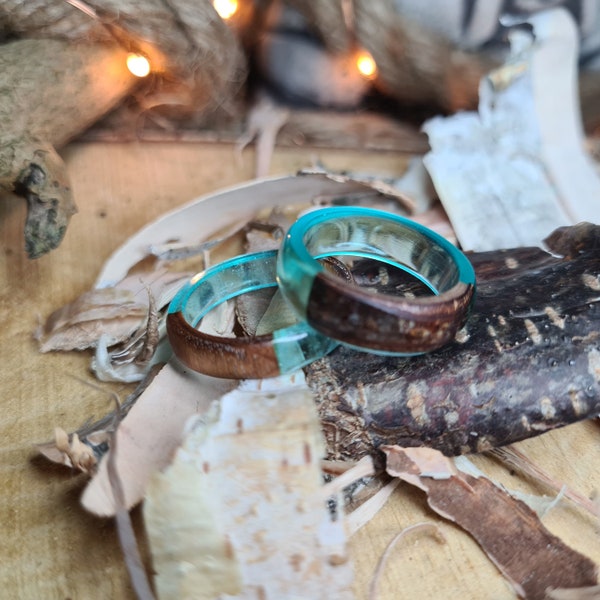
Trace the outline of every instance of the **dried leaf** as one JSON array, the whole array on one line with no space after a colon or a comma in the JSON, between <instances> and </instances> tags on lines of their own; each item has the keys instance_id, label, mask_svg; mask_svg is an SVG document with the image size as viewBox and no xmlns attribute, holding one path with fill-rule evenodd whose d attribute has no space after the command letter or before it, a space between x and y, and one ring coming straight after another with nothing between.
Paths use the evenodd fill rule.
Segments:
<instances>
[{"instance_id":1,"label":"dried leaf","mask_svg":"<svg viewBox=\"0 0 600 600\"><path fill-rule=\"evenodd\" d=\"M131 291L113 288L86 292L74 301L52 313L47 320L39 338L41 351L84 349L93 346L101 335L105 335L110 345L121 341L132 334L146 316L148 305L137 300Z\"/></svg>"},{"instance_id":2,"label":"dried leaf","mask_svg":"<svg viewBox=\"0 0 600 600\"><path fill-rule=\"evenodd\" d=\"M54 442L38 446L38 451L44 456L52 461L81 471L87 473L91 473L95 468L97 461L96 457L91 447L80 440L78 434L74 432L70 437L62 428L58 427L55 430L55 438Z\"/></svg>"},{"instance_id":3,"label":"dried leaf","mask_svg":"<svg viewBox=\"0 0 600 600\"><path fill-rule=\"evenodd\" d=\"M185 281L194 274L192 271L184 271L168 268L165 266L154 266L154 268L150 268L145 271L139 271L131 274L119 281L114 287L118 289L127 289L131 290L135 297L147 305L148 297L152 298L155 305L158 310L168 304Z\"/></svg>"},{"instance_id":4,"label":"dried leaf","mask_svg":"<svg viewBox=\"0 0 600 600\"><path fill-rule=\"evenodd\" d=\"M276 599L293 597L351 599L352 570L346 553L342 520L333 521L324 501L320 465L323 448L320 428L311 395L301 376L244 383L240 388L223 396L212 417L199 424L190 432L170 468L153 478L144 507L145 520L153 555L157 589L161 598L185 599L248 598Z\"/></svg>"},{"instance_id":5,"label":"dried leaf","mask_svg":"<svg viewBox=\"0 0 600 600\"><path fill-rule=\"evenodd\" d=\"M597 568L592 561L570 548L545 528L532 510L483 477L476 478L457 471L451 460L443 456L440 452L427 448L402 448L398 446L385 446L383 450L387 459L386 472L426 491L429 506L440 515L458 524L476 540L491 560L511 583L521 597L544 600L547 588L591 586L597 584Z\"/></svg>"},{"instance_id":6,"label":"dried leaf","mask_svg":"<svg viewBox=\"0 0 600 600\"><path fill-rule=\"evenodd\" d=\"M170 273L165 268L146 273L140 273L126 277L113 286L92 290L84 293L72 302L53 312L47 319L38 337L41 351L83 349L95 346L102 335L107 347L127 341L139 328L146 329L144 324L148 316L148 294L154 299L157 309L161 308L170 301L183 282L189 277L191 273Z\"/></svg>"},{"instance_id":7,"label":"dried leaf","mask_svg":"<svg viewBox=\"0 0 600 600\"><path fill-rule=\"evenodd\" d=\"M162 358L155 355L160 342L159 315L152 294L148 290L148 298L149 302L147 312L146 323L136 331L128 342L109 351L107 340L103 334L97 341L95 356L91 367L100 381L119 381L129 383L143 380L148 371L156 361Z\"/></svg>"},{"instance_id":8,"label":"dried leaf","mask_svg":"<svg viewBox=\"0 0 600 600\"><path fill-rule=\"evenodd\" d=\"M235 298L235 313L237 320L245 335L248 336L260 335L257 329L265 313L268 309L272 302L274 295L278 294L278 290L274 287L257 290L251 293L242 295ZM269 332L275 331L272 328Z\"/></svg>"}]
</instances>

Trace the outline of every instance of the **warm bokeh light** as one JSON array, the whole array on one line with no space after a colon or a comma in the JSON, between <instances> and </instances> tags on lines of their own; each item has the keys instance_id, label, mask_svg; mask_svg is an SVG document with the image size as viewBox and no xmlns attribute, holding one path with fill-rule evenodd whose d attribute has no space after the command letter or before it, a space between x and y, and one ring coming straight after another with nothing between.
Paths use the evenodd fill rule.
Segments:
<instances>
[{"instance_id":1,"label":"warm bokeh light","mask_svg":"<svg viewBox=\"0 0 600 600\"><path fill-rule=\"evenodd\" d=\"M375 77L377 72L377 66L373 58L367 51L362 51L358 54L356 63L358 70L365 78L371 79Z\"/></svg>"},{"instance_id":2,"label":"warm bokeh light","mask_svg":"<svg viewBox=\"0 0 600 600\"><path fill-rule=\"evenodd\" d=\"M130 53L127 58L127 66L130 72L134 75L138 77L146 77L150 72L150 64L148 60L145 56L138 54Z\"/></svg>"},{"instance_id":3,"label":"warm bokeh light","mask_svg":"<svg viewBox=\"0 0 600 600\"><path fill-rule=\"evenodd\" d=\"M215 9L221 18L226 20L232 17L236 12L238 8L238 0L213 0L213 5Z\"/></svg>"}]
</instances>

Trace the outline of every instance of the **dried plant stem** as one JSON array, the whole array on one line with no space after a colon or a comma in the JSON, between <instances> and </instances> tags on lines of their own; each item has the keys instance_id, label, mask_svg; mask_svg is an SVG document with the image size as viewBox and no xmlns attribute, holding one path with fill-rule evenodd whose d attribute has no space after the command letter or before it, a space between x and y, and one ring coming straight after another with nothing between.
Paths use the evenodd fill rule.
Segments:
<instances>
[{"instance_id":1,"label":"dried plant stem","mask_svg":"<svg viewBox=\"0 0 600 600\"><path fill-rule=\"evenodd\" d=\"M93 19L98 19L96 11L91 7L84 2L80 0L64 0L69 4L75 8L76 8Z\"/></svg>"},{"instance_id":2,"label":"dried plant stem","mask_svg":"<svg viewBox=\"0 0 600 600\"><path fill-rule=\"evenodd\" d=\"M562 493L566 497L579 506L590 512L594 516L600 518L600 506L595 502L555 480L513 445L509 445L491 450L489 454L495 457L509 467L529 476L551 489L557 493Z\"/></svg>"},{"instance_id":3,"label":"dried plant stem","mask_svg":"<svg viewBox=\"0 0 600 600\"><path fill-rule=\"evenodd\" d=\"M396 535L390 542L379 560L369 587L368 600L375 600L377 596L379 583L384 569L391 553L399 541L408 534L418 531L431 533L440 543L445 543L446 539L438 526L434 523L420 522L404 529Z\"/></svg>"},{"instance_id":4,"label":"dried plant stem","mask_svg":"<svg viewBox=\"0 0 600 600\"><path fill-rule=\"evenodd\" d=\"M357 465L358 461L351 461L323 459L321 462L321 468L323 472L328 474L337 476L342 474L349 470Z\"/></svg>"},{"instance_id":5,"label":"dried plant stem","mask_svg":"<svg viewBox=\"0 0 600 600\"><path fill-rule=\"evenodd\" d=\"M600 599L600 585L595 586L579 588L559 588L552 590L548 590L546 593L547 600L596 600Z\"/></svg>"},{"instance_id":6,"label":"dried plant stem","mask_svg":"<svg viewBox=\"0 0 600 600\"><path fill-rule=\"evenodd\" d=\"M80 428L75 432L82 440L94 433L100 431L107 431L113 434L120 422L126 415L137 400L150 384L163 366L163 364L157 364L152 367L146 376L126 398L123 402L118 404L119 408L118 412L113 412L92 423L87 423ZM94 382L82 379L76 376L72 377L91 387L104 393L108 393L114 400L119 401L118 395L114 392L94 383Z\"/></svg>"},{"instance_id":7,"label":"dried plant stem","mask_svg":"<svg viewBox=\"0 0 600 600\"><path fill-rule=\"evenodd\" d=\"M115 518L119 540L131 581L138 600L154 600L155 598L143 566L135 534L129 513L126 508L123 486L116 466L117 444L117 435L113 434L111 444L112 448L107 458L107 471L115 501L116 509ZM120 423L121 409L120 403L116 399L116 406L115 419Z\"/></svg>"},{"instance_id":8,"label":"dried plant stem","mask_svg":"<svg viewBox=\"0 0 600 600\"><path fill-rule=\"evenodd\" d=\"M348 534L352 536L372 519L383 507L393 492L400 483L400 479L393 479L357 508L346 516L346 523Z\"/></svg>"},{"instance_id":9,"label":"dried plant stem","mask_svg":"<svg viewBox=\"0 0 600 600\"><path fill-rule=\"evenodd\" d=\"M371 476L375 474L373 461L370 455L366 455L355 464L352 468L347 470L335 479L323 486L322 491L325 498L328 498L337 494L356 481L362 478Z\"/></svg>"}]
</instances>

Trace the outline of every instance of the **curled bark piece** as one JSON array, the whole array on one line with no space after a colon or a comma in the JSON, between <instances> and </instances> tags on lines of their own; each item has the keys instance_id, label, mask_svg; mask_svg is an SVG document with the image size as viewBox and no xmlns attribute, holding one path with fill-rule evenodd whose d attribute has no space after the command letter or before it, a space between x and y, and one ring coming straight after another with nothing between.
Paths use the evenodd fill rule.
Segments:
<instances>
[{"instance_id":1,"label":"curled bark piece","mask_svg":"<svg viewBox=\"0 0 600 600\"><path fill-rule=\"evenodd\" d=\"M596 415L600 410L600 258L598 252L599 226L583 224L554 232L548 239L553 249L560 249L568 256L559 258L534 247L469 255L478 279L477 299L469 322L453 343L436 352L411 358L383 357L342 348L307 368L307 378L315 394L328 440L330 458L357 458L382 444L427 445L451 454L481 451L513 442Z\"/></svg>"},{"instance_id":2,"label":"curled bark piece","mask_svg":"<svg viewBox=\"0 0 600 600\"><path fill-rule=\"evenodd\" d=\"M126 417L115 433L119 448L114 467L123 484L125 506L129 509L140 501L144 496L147 484L152 474L165 468L170 462L182 439L186 422L191 417L203 415L209 408L211 403L233 388L237 383L230 380L218 380L182 369L179 365L171 363L164 366L134 402ZM114 516L116 508L113 486L108 475L108 461L110 454L105 453L96 474L87 487L82 497L82 503L85 509L99 516ZM80 432L82 441L86 438L85 433Z\"/></svg>"},{"instance_id":3,"label":"curled bark piece","mask_svg":"<svg viewBox=\"0 0 600 600\"><path fill-rule=\"evenodd\" d=\"M567 587L589 586L597 584L597 568L592 561L569 547L546 529L533 511L522 502L513 498L505 491L484 477L476 477L458 472L450 460L430 449L409 449L396 446L383 448L386 455L388 473L424 490L430 507L441 516L456 523L471 535L514 588L520 597L532 600L545 600L547 589Z\"/></svg>"},{"instance_id":4,"label":"curled bark piece","mask_svg":"<svg viewBox=\"0 0 600 600\"><path fill-rule=\"evenodd\" d=\"M519 30L510 31L511 52L505 63L482 80L478 112L465 112L449 117L436 117L427 121L422 127L429 137L431 150L423 159L463 248L467 250L482 251L521 246L538 245L545 234L554 228L583 221L600 222L600 178L592 161L584 149L584 140L576 89L578 34L574 21L565 9L554 9L534 16L528 21L534 30L531 35Z\"/></svg>"}]
</instances>

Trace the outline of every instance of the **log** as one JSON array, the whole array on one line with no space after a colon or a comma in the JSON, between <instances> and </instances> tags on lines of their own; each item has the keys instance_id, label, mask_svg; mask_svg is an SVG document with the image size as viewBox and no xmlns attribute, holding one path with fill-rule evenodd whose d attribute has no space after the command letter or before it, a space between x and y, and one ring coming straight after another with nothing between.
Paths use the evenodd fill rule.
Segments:
<instances>
[{"instance_id":1,"label":"log","mask_svg":"<svg viewBox=\"0 0 600 600\"><path fill-rule=\"evenodd\" d=\"M452 343L437 352L409 358L385 357L341 348L306 369L308 383L314 392L327 440L330 459L353 459L375 451L381 445L430 446L450 455L483 451L520 440L600 414L600 225L583 224L558 230L545 240L552 254L536 247L470 254L478 280L477 297L469 322Z\"/></svg>"}]
</instances>

